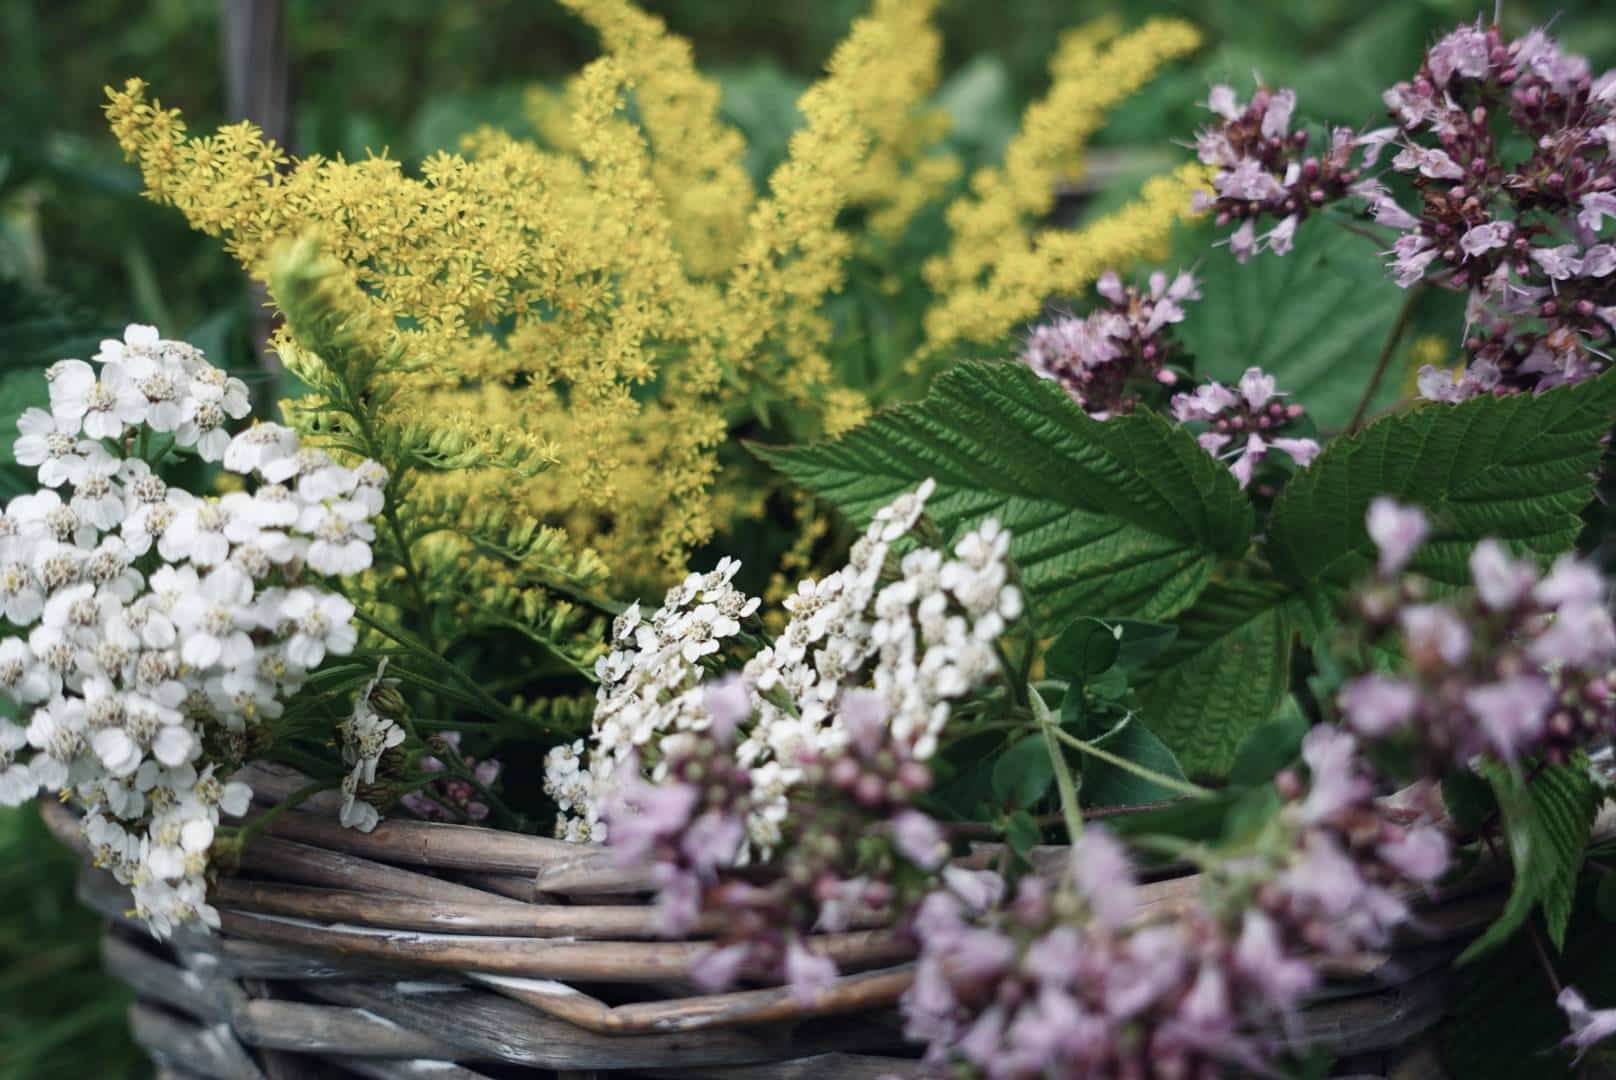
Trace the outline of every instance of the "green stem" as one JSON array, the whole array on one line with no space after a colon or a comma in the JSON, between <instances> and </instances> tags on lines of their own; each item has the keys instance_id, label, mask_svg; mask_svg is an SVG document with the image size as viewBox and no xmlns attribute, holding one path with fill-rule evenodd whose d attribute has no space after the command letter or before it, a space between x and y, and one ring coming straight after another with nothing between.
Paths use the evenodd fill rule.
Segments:
<instances>
[{"instance_id":1,"label":"green stem","mask_svg":"<svg viewBox=\"0 0 1616 1080\"><path fill-rule=\"evenodd\" d=\"M1149 782L1191 798L1206 799L1215 797L1215 793L1209 789L1155 771L1070 734L1058 727L1052 726L1045 731L1058 740Z\"/></svg>"},{"instance_id":2,"label":"green stem","mask_svg":"<svg viewBox=\"0 0 1616 1080\"><path fill-rule=\"evenodd\" d=\"M406 631L377 619L361 607L355 610L355 617L380 633L408 647L412 656L425 661L453 676L468 689L470 702L493 715L532 721L526 715L518 712L489 695L474 679L416 639ZM411 673L412 677L418 680L424 677Z\"/></svg>"},{"instance_id":3,"label":"green stem","mask_svg":"<svg viewBox=\"0 0 1616 1080\"><path fill-rule=\"evenodd\" d=\"M1082 815L1077 796L1077 786L1067 761L1056 739L1061 733L1055 719L1041 695L1036 689L1029 687L1029 699L1033 713L1043 735L1058 787L1062 810L1070 842L1075 843L1082 833Z\"/></svg>"},{"instance_id":4,"label":"green stem","mask_svg":"<svg viewBox=\"0 0 1616 1080\"><path fill-rule=\"evenodd\" d=\"M1388 369L1397 345L1405 332L1418 300L1426 288L1423 283L1417 283L1410 288L1377 358L1376 366L1351 418L1347 430L1349 434L1357 431L1362 426L1373 400Z\"/></svg>"}]
</instances>

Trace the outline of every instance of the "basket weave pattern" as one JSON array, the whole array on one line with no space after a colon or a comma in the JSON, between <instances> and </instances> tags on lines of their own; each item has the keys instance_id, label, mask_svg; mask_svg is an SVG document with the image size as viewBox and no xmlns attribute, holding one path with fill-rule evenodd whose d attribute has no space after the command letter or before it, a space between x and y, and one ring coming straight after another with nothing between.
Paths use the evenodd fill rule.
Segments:
<instances>
[{"instance_id":1,"label":"basket weave pattern","mask_svg":"<svg viewBox=\"0 0 1616 1080\"><path fill-rule=\"evenodd\" d=\"M80 898L109 919L102 946L106 968L138 992L130 1019L136 1039L172 1075L272 1079L329 1075L479 1077L531 1070L534 1075L588 1076L868 1078L924 1075L902 1039L895 1004L911 979L912 945L882 925L817 936L810 946L831 955L845 974L809 1008L779 986L705 995L690 985L690 966L708 947L702 940L658 940L643 877L623 870L605 849L475 827L407 821L385 822L369 835L344 829L319 797L278 817L246 850L236 874L219 879L212 898L223 923L214 935L182 930L161 946L125 914L129 897L107 874L87 868ZM1499 911L1505 893L1497 875L1483 872L1420 915L1418 937L1392 953L1363 956L1325 970L1326 983L1305 1015L1304 1042L1329 1048L1347 1073L1382 1075L1415 1061L1435 1064L1424 1039L1440 1017L1451 959ZM1187 875L1143 886L1143 907L1162 912L1187 902L1199 885ZM246 777L262 800L273 803L302 785L296 774L257 766ZM77 825L68 809L47 803L44 816L62 838L78 844ZM1047 849L1040 870L1058 873L1060 849Z\"/></svg>"}]
</instances>

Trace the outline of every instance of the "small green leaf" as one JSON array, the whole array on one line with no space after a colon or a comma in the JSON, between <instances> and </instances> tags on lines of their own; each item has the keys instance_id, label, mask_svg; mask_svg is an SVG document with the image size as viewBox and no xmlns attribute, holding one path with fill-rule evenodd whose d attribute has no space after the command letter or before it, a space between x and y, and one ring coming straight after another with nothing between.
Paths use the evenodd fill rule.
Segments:
<instances>
[{"instance_id":1,"label":"small green leaf","mask_svg":"<svg viewBox=\"0 0 1616 1080\"><path fill-rule=\"evenodd\" d=\"M1597 808L1597 796L1584 760L1566 765L1543 767L1525 784L1519 775L1498 765L1484 770L1499 800L1514 874L1511 892L1502 915L1460 956L1458 963L1465 964L1497 947L1515 933L1540 904L1549 937L1558 949L1563 946L1584 853Z\"/></svg>"},{"instance_id":2,"label":"small green leaf","mask_svg":"<svg viewBox=\"0 0 1616 1080\"><path fill-rule=\"evenodd\" d=\"M1018 810L1009 817L1006 827L1006 838L1013 851L1017 854L1023 856L1041 841L1041 830L1032 816L1024 810Z\"/></svg>"},{"instance_id":3,"label":"small green leaf","mask_svg":"<svg viewBox=\"0 0 1616 1080\"><path fill-rule=\"evenodd\" d=\"M1120 628L1115 628L1100 619L1089 617L1082 617L1069 624L1050 645L1045 654L1045 667L1051 675L1078 683L1099 675L1112 667L1120 655Z\"/></svg>"},{"instance_id":4,"label":"small green leaf","mask_svg":"<svg viewBox=\"0 0 1616 1080\"><path fill-rule=\"evenodd\" d=\"M1019 809L1030 807L1043 798L1053 780L1053 769L1042 735L1033 734L1024 737L1006 750L994 764L992 778L994 795L1007 805Z\"/></svg>"},{"instance_id":5,"label":"small green leaf","mask_svg":"<svg viewBox=\"0 0 1616 1080\"><path fill-rule=\"evenodd\" d=\"M1095 757L1084 757L1081 791L1085 805L1096 807L1133 805L1171 800L1178 797L1178 793ZM1131 720L1125 720L1094 743L1103 749L1169 778L1183 780L1185 776L1172 752L1144 726Z\"/></svg>"},{"instance_id":6,"label":"small green leaf","mask_svg":"<svg viewBox=\"0 0 1616 1080\"><path fill-rule=\"evenodd\" d=\"M1188 606L1210 579L1217 561L1244 553L1251 536L1254 510L1227 469L1202 450L1188 431L1147 410L1098 422L1076 408L1061 389L1020 364L968 362L955 365L938 378L924 401L881 411L857 429L830 441L795 447L752 447L757 456L861 523L897 496L931 477L937 486L925 512L946 535L992 515L1011 533L1011 551L1036 616L1055 627L1091 612L1164 619Z\"/></svg>"},{"instance_id":7,"label":"small green leaf","mask_svg":"<svg viewBox=\"0 0 1616 1080\"><path fill-rule=\"evenodd\" d=\"M1236 784L1256 785L1266 783L1296 760L1300 753L1301 744L1310 726L1294 697L1288 697L1273 720L1256 728L1239 746L1229 773L1229 780Z\"/></svg>"}]
</instances>

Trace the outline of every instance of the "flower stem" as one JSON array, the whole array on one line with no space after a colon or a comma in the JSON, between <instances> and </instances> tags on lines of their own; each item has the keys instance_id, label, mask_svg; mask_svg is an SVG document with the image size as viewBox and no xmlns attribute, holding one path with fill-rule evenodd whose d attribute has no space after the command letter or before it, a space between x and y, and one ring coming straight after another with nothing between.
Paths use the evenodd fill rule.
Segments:
<instances>
[{"instance_id":1,"label":"flower stem","mask_svg":"<svg viewBox=\"0 0 1616 1080\"><path fill-rule=\"evenodd\" d=\"M1028 686L1028 695L1032 710L1043 735L1058 787L1063 814L1070 842L1075 843L1082 833L1082 815L1077 796L1077 785L1057 739L1062 734L1041 695L1035 688Z\"/></svg>"},{"instance_id":2,"label":"flower stem","mask_svg":"<svg viewBox=\"0 0 1616 1080\"><path fill-rule=\"evenodd\" d=\"M1056 727L1052 726L1046 730L1046 735L1052 734L1056 739L1147 781L1190 798L1203 799L1216 797L1213 791L1190 782L1163 774L1113 753Z\"/></svg>"},{"instance_id":3,"label":"flower stem","mask_svg":"<svg viewBox=\"0 0 1616 1080\"><path fill-rule=\"evenodd\" d=\"M1389 366L1397 345L1405 332L1416 305L1425 288L1423 281L1411 287L1380 350L1374 370L1357 405L1346 431L1350 434L1360 429Z\"/></svg>"}]
</instances>

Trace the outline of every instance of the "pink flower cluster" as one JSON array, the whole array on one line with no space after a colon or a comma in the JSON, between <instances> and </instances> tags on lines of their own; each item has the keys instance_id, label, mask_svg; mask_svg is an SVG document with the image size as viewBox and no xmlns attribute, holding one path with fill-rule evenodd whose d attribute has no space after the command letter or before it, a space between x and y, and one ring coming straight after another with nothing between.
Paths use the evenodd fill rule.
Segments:
<instances>
[{"instance_id":1,"label":"pink flower cluster","mask_svg":"<svg viewBox=\"0 0 1616 1080\"><path fill-rule=\"evenodd\" d=\"M1182 303L1199 299L1198 282L1190 272L1180 272L1170 280L1163 271L1150 274L1147 290L1125 285L1113 270L1103 274L1096 287L1106 303L1085 317L1063 316L1032 329L1021 357L1038 374L1059 383L1080 407L1098 420L1133 411L1150 389L1175 385L1180 376L1170 365L1181 349L1167 329L1186 318Z\"/></svg>"},{"instance_id":2,"label":"pink flower cluster","mask_svg":"<svg viewBox=\"0 0 1616 1080\"><path fill-rule=\"evenodd\" d=\"M1249 485L1256 470L1272 449L1287 454L1301 469L1308 466L1321 448L1313 438L1278 435L1302 419L1304 412L1302 405L1282 402L1274 377L1253 366L1244 373L1233 390L1213 380L1198 387L1192 392L1176 394L1171 401L1172 415L1181 423L1206 423L1209 427L1197 437L1199 444L1211 454L1229 461L1229 467L1243 488Z\"/></svg>"},{"instance_id":3,"label":"pink flower cluster","mask_svg":"<svg viewBox=\"0 0 1616 1080\"><path fill-rule=\"evenodd\" d=\"M927 1043L930 1064L966 1063L994 1080L1028 1080L1048 1076L1196 1076L1224 1074L1275 1075L1302 1002L1318 981L1311 954L1344 955L1379 946L1410 914L1399 883L1429 884L1448 866L1447 839L1432 825L1394 821L1372 798L1373 785L1352 734L1324 726L1309 733L1303 750L1311 781L1286 773L1278 780L1287 805L1251 848L1207 867L1202 900L1174 918L1142 917L1134 874L1122 845L1100 826L1088 825L1074 847L1068 872L1054 884L1029 875L1008 904L1001 903L1003 884L995 876L949 871L948 886L925 898L913 923L922 948L915 983L903 1000L907 1035Z\"/></svg>"},{"instance_id":4,"label":"pink flower cluster","mask_svg":"<svg viewBox=\"0 0 1616 1080\"><path fill-rule=\"evenodd\" d=\"M1351 161L1356 143L1355 132L1339 127L1330 134L1330 145L1321 154L1307 155L1308 134L1290 129L1297 96L1289 89L1257 88L1249 104L1241 105L1233 89L1221 84L1212 88L1207 106L1220 120L1197 134L1196 147L1200 161L1214 168L1213 194L1197 193L1194 209L1213 212L1218 227L1240 222L1228 241L1232 252L1241 263L1265 249L1282 256L1291 249L1298 224L1311 212L1343 197L1360 174ZM1278 219L1265 233L1257 233L1259 221Z\"/></svg>"},{"instance_id":5,"label":"pink flower cluster","mask_svg":"<svg viewBox=\"0 0 1616 1080\"><path fill-rule=\"evenodd\" d=\"M406 808L424 818L456 822L485 820L491 813L477 786L460 777L446 775L429 782L425 788L407 793L400 800ZM467 773L485 790L491 787L500 774L502 767L499 761L493 758L481 760L460 753L460 732L450 731L433 736L431 740L444 756L453 755L460 758ZM439 757L425 756L418 761L418 768L423 772L434 775L448 773L448 766Z\"/></svg>"},{"instance_id":6,"label":"pink flower cluster","mask_svg":"<svg viewBox=\"0 0 1616 1080\"><path fill-rule=\"evenodd\" d=\"M1608 365L1607 349L1616 329L1616 246L1600 236L1607 218L1616 217L1616 71L1594 79L1585 58L1567 53L1541 29L1507 42L1498 27L1460 26L1431 47L1414 79L1397 84L1383 96L1396 124L1365 136L1369 164L1387 144L1398 147L1390 166L1413 186L1415 201L1405 206L1378 177L1357 184L1376 221L1399 231L1391 271L1405 288L1422 280L1469 292L1466 370L1460 375L1428 368L1419 382L1424 396L1449 402L1480 394L1536 390L1587 378Z\"/></svg>"},{"instance_id":7,"label":"pink flower cluster","mask_svg":"<svg viewBox=\"0 0 1616 1080\"><path fill-rule=\"evenodd\" d=\"M712 721L705 731L681 733L664 741L665 765L655 782L642 780L636 768L606 805L610 842L626 865L650 865L658 891L657 908L664 933L681 937L695 929L704 914L712 917L718 940L691 973L699 985L715 990L730 986L742 972L784 978L800 998L810 1002L838 973L832 960L807 946L809 931L840 932L878 912L904 912L950 853L942 828L912 804L931 784L931 773L891 731L887 706L876 691L853 689L842 694L839 716L849 733L849 743L840 754L808 754L803 761L803 780L790 792L789 817L781 823L782 841L768 864L742 866L748 816L754 811L752 773L736 760L732 745L738 724L750 713L748 695L737 676L710 685L705 696Z\"/></svg>"},{"instance_id":8,"label":"pink flower cluster","mask_svg":"<svg viewBox=\"0 0 1616 1080\"><path fill-rule=\"evenodd\" d=\"M1477 545L1469 561L1473 588L1465 597L1439 602L1428 599L1422 578L1399 574L1430 530L1422 513L1382 498L1371 504L1367 525L1381 553L1378 581L1358 595L1357 606L1373 639L1394 633L1400 640L1406 668L1396 675L1369 673L1346 683L1339 701L1348 723L1365 738L1410 742L1424 755L1432 775L1481 753L1506 762L1531 754L1559 762L1573 749L1616 731L1616 698L1611 671L1616 661L1616 628L1607 609L1607 586L1595 567L1565 555L1544 575L1532 563L1512 558L1501 543L1488 539Z\"/></svg>"}]
</instances>

